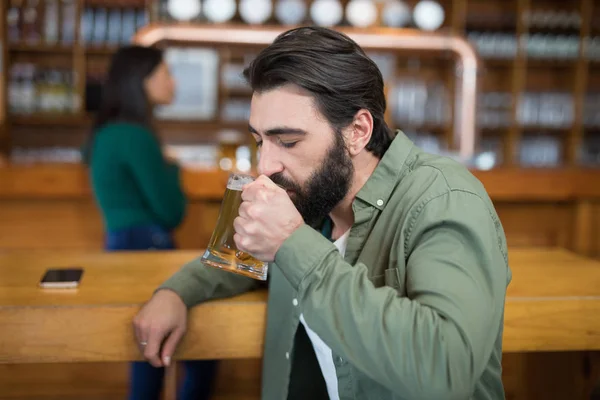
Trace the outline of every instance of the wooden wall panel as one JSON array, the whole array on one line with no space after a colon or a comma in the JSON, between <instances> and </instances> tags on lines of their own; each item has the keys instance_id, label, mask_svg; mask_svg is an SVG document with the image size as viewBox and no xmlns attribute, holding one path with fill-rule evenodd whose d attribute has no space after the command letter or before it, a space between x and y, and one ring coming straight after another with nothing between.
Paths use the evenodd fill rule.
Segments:
<instances>
[{"instance_id":1,"label":"wooden wall panel","mask_svg":"<svg viewBox=\"0 0 600 400\"><path fill-rule=\"evenodd\" d=\"M94 203L89 200L27 200L5 199L0 201L0 249L26 249L30 248L49 249L98 249L103 247L103 223L100 215ZM210 201L208 202L192 202L188 208L186 219L176 233L176 239L179 246L185 249L200 249L207 245L217 220L220 202Z\"/></svg>"},{"instance_id":2,"label":"wooden wall panel","mask_svg":"<svg viewBox=\"0 0 600 400\"><path fill-rule=\"evenodd\" d=\"M503 354L503 377L507 400L589 400L589 394L593 383L598 375L591 376L585 369L589 362L589 354L582 352L551 352L547 353L511 354Z\"/></svg>"},{"instance_id":3,"label":"wooden wall panel","mask_svg":"<svg viewBox=\"0 0 600 400\"><path fill-rule=\"evenodd\" d=\"M178 246L184 249L201 249L207 246L217 221L220 207L220 201L214 201L202 202L196 201L191 203L188 208L186 217L183 224L179 228L176 233L176 239Z\"/></svg>"},{"instance_id":4,"label":"wooden wall panel","mask_svg":"<svg viewBox=\"0 0 600 400\"><path fill-rule=\"evenodd\" d=\"M69 199L37 200L0 199L0 249L46 248L62 248L97 249L102 247L103 239L103 230L101 217L94 203L90 200ZM553 247L557 246L579 250L584 249L583 253L593 256L600 256L600 203L589 203L582 211L575 203L567 202L546 203L538 202L496 202L496 208L504 227L509 245L514 247L531 246ZM176 239L179 246L184 249L202 249L208 242L218 217L220 202L216 200L202 201L195 200L190 203L185 221L176 232ZM580 237L578 246L574 241L578 234Z\"/></svg>"},{"instance_id":5,"label":"wooden wall panel","mask_svg":"<svg viewBox=\"0 0 600 400\"><path fill-rule=\"evenodd\" d=\"M100 216L92 202L88 201L68 200L3 200L0 205L0 248L9 249L25 249L29 248L50 249L71 249L75 248L84 249L101 248L103 240L102 222Z\"/></svg>"},{"instance_id":6,"label":"wooden wall panel","mask_svg":"<svg viewBox=\"0 0 600 400\"><path fill-rule=\"evenodd\" d=\"M495 207L503 225L509 246L519 247L528 246L555 247L553 246L569 247L572 227L572 217L573 203L528 203L496 202Z\"/></svg>"},{"instance_id":7,"label":"wooden wall panel","mask_svg":"<svg viewBox=\"0 0 600 400\"><path fill-rule=\"evenodd\" d=\"M122 399L126 398L128 385L128 363L87 363L85 364L50 364L0 365L0 400L16 399L63 400L107 400ZM227 360L219 363L219 371L215 387L214 400L258 400L260 395L261 360Z\"/></svg>"},{"instance_id":8,"label":"wooden wall panel","mask_svg":"<svg viewBox=\"0 0 600 400\"><path fill-rule=\"evenodd\" d=\"M593 230L591 234L592 236L592 245L591 256L595 257L600 258L600 202L596 202L593 206L594 210L592 214L592 223L591 225Z\"/></svg>"},{"instance_id":9,"label":"wooden wall panel","mask_svg":"<svg viewBox=\"0 0 600 400\"><path fill-rule=\"evenodd\" d=\"M105 397L121 397L126 394L127 386L127 364L103 363L89 363L87 364L58 364L0 365L0 398L41 398L62 396L66 398L92 398L92 396Z\"/></svg>"}]
</instances>

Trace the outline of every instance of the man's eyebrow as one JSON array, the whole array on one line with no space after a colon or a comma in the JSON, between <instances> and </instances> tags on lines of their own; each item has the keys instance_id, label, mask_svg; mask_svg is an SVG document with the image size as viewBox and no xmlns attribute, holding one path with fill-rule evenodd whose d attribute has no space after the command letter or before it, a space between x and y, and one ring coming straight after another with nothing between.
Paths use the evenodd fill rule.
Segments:
<instances>
[{"instance_id":1,"label":"man's eyebrow","mask_svg":"<svg viewBox=\"0 0 600 400\"><path fill-rule=\"evenodd\" d=\"M298 128L294 128L282 126L283 127L277 127L269 129L264 133L266 136L283 135L287 134L306 135L306 131ZM249 132L256 134L259 132L249 124L248 127Z\"/></svg>"}]
</instances>

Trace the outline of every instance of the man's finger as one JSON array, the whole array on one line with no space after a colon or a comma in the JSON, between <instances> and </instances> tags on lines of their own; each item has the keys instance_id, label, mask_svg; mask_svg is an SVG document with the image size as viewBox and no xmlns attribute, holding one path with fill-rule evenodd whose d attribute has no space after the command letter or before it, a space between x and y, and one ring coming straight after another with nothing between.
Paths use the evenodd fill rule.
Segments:
<instances>
[{"instance_id":1,"label":"man's finger","mask_svg":"<svg viewBox=\"0 0 600 400\"><path fill-rule=\"evenodd\" d=\"M167 338L163 345L161 354L161 358L162 364L166 367L170 365L170 362L178 344L184 333L184 329L175 329Z\"/></svg>"},{"instance_id":2,"label":"man's finger","mask_svg":"<svg viewBox=\"0 0 600 400\"><path fill-rule=\"evenodd\" d=\"M256 180L255 182L260 184L265 187L270 189L274 189L281 188L273 182L270 178L265 175L260 175Z\"/></svg>"},{"instance_id":3,"label":"man's finger","mask_svg":"<svg viewBox=\"0 0 600 400\"><path fill-rule=\"evenodd\" d=\"M239 207L238 212L239 217L246 219L249 219L248 208L250 207L250 203L245 201L241 203Z\"/></svg>"},{"instance_id":4,"label":"man's finger","mask_svg":"<svg viewBox=\"0 0 600 400\"><path fill-rule=\"evenodd\" d=\"M233 237L237 249L248 253L249 252L245 245L247 244L247 239L246 239L241 235L239 233L235 233Z\"/></svg>"},{"instance_id":5,"label":"man's finger","mask_svg":"<svg viewBox=\"0 0 600 400\"><path fill-rule=\"evenodd\" d=\"M159 354L161 345L164 336L155 330L151 330L148 339L147 343L144 350L144 357L155 367L161 367L162 365Z\"/></svg>"},{"instance_id":6,"label":"man's finger","mask_svg":"<svg viewBox=\"0 0 600 400\"><path fill-rule=\"evenodd\" d=\"M259 183L256 181L245 186L242 192L242 200L245 201L250 201L254 200L257 194L258 193L262 190L264 190L264 186Z\"/></svg>"},{"instance_id":7,"label":"man's finger","mask_svg":"<svg viewBox=\"0 0 600 400\"><path fill-rule=\"evenodd\" d=\"M233 224L234 232L240 235L245 234L246 234L245 230L242 223L242 219L241 217L237 217L236 219L235 217Z\"/></svg>"},{"instance_id":8,"label":"man's finger","mask_svg":"<svg viewBox=\"0 0 600 400\"><path fill-rule=\"evenodd\" d=\"M148 333L148 328L143 323L136 319L133 323L135 335L135 339L139 348L141 353L143 354L145 350L145 347L147 343Z\"/></svg>"}]
</instances>

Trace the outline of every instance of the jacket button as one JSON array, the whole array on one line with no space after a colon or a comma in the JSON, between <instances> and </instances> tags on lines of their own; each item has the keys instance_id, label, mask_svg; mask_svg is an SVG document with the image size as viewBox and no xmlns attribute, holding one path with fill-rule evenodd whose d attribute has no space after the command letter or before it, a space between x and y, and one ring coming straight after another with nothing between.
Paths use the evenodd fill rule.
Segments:
<instances>
[{"instance_id":1,"label":"jacket button","mask_svg":"<svg viewBox=\"0 0 600 400\"><path fill-rule=\"evenodd\" d=\"M381 199L378 199L376 203L378 206L382 206L384 203L385 202Z\"/></svg>"},{"instance_id":2,"label":"jacket button","mask_svg":"<svg viewBox=\"0 0 600 400\"><path fill-rule=\"evenodd\" d=\"M298 306L298 301L295 297L292 302L294 306Z\"/></svg>"},{"instance_id":3,"label":"jacket button","mask_svg":"<svg viewBox=\"0 0 600 400\"><path fill-rule=\"evenodd\" d=\"M286 352L285 355L286 359L288 359L289 361L290 356L289 352Z\"/></svg>"}]
</instances>

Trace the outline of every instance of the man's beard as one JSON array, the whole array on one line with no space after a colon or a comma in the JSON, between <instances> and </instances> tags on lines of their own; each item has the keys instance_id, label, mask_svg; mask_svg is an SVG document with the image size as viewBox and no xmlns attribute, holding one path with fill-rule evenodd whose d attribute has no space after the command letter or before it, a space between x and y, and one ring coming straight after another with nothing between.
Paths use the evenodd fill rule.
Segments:
<instances>
[{"instance_id":1,"label":"man's beard","mask_svg":"<svg viewBox=\"0 0 600 400\"><path fill-rule=\"evenodd\" d=\"M281 187L294 193L291 197L294 204L307 224L314 225L320 221L331 212L336 205L346 196L349 191L354 172L354 166L345 146L341 133L335 131L335 141L333 145L328 151L321 166L311 175L306 184L302 187L286 178L280 173L273 174L270 179Z\"/></svg>"}]
</instances>

